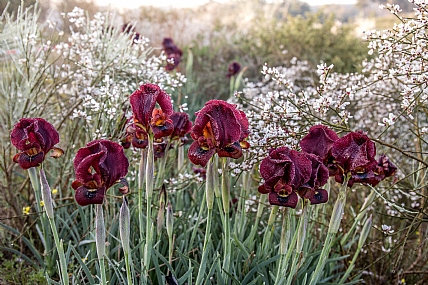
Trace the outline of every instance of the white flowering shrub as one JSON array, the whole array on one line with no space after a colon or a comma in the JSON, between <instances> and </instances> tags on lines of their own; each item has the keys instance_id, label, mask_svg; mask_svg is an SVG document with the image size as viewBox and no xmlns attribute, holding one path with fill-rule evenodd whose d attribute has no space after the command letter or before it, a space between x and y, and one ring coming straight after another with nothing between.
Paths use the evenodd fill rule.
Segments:
<instances>
[{"instance_id":1,"label":"white flowering shrub","mask_svg":"<svg viewBox=\"0 0 428 285\"><path fill-rule=\"evenodd\" d=\"M310 80L315 76L315 71L309 69L306 63L294 59L285 66L275 67L264 66L262 70L265 79L260 82L247 82L242 92L237 92L232 100L245 109L250 122L251 135L248 142L253 146L246 154L248 158L239 165L234 164L230 167L246 171L252 168L265 157L269 149L284 145L295 149L299 148L298 143L310 127L320 123L330 127L339 133L360 130L364 130L377 145L377 154L386 153L399 168L394 180L378 186L376 191L378 199L369 207L386 215L376 218L379 230L386 238L380 243L379 250L389 253L392 261L396 256L397 250L410 245L395 243L401 238L405 240L412 239L409 233L419 227L419 231L426 231L418 211L426 211L426 174L428 145L426 140L428 105L428 66L426 61L428 54L426 28L428 21L428 1L408 0L415 5L413 17L400 16L400 6L392 4L380 5L380 9L387 9L399 19L400 23L385 31L366 31L363 38L368 44L368 54L375 57L371 60L366 60L362 63L363 69L361 73L343 74L335 73L333 65L321 63L316 71L319 81ZM383 222L389 223L411 216L415 224L409 225L401 225L405 233L399 234ZM408 262L404 266L394 261L388 270L401 270L398 276L407 268L424 267L418 262L423 254L420 249L415 263ZM353 194L361 200L366 196L361 190L370 191L365 185L352 190ZM418 248L426 246L426 242L420 238L426 237L426 232L418 232L419 239ZM375 257L377 248L368 249ZM371 272L363 271L372 277Z\"/></svg>"}]
</instances>

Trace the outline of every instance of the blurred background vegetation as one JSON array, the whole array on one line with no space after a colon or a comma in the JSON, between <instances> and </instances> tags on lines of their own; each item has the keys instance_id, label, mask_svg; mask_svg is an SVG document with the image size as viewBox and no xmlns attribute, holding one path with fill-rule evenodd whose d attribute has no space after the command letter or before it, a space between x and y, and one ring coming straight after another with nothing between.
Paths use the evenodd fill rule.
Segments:
<instances>
[{"instance_id":1,"label":"blurred background vegetation","mask_svg":"<svg viewBox=\"0 0 428 285\"><path fill-rule=\"evenodd\" d=\"M161 50L163 38L170 37L183 52L183 57L178 70L184 73L186 64L191 54L193 74L198 74L198 78L187 75L192 87L193 95L199 100L191 101L199 106L211 98L226 99L229 94L229 81L226 76L228 65L235 60L243 67L247 67L243 77L251 81L257 81L261 78L260 71L264 62L271 66L283 65L294 57L308 61L310 66L314 68L321 62L335 65L334 72L349 73L360 71L361 60L368 58L366 44L361 40L362 32L369 29L391 27L396 20L389 12L378 9L378 5L386 1L358 0L356 5L335 5L311 6L303 1L293 0L286 1L236 0L225 3L210 2L204 5L191 8L181 8L142 6L137 9L115 9L97 5L96 0L39 0L38 4L41 11L40 20L51 19L58 22L64 22L60 13L71 11L75 6L83 8L91 16L99 11L110 10L117 14L117 27L127 23L135 25L135 31L150 39L153 46ZM0 11L14 14L21 2L16 0L8 4L8 0L0 0ZM411 11L411 5L407 0L389 1L400 5L403 9ZM22 4L26 7L36 4L37 0L25 0ZM191 106L190 111L198 110L198 106ZM67 28L63 23L62 29L67 33Z\"/></svg>"}]
</instances>

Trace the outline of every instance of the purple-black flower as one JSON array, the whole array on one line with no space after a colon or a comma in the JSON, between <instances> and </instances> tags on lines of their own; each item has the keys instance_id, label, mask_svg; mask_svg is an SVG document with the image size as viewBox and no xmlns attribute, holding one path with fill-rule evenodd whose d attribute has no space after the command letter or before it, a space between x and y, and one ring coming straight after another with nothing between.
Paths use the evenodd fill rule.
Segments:
<instances>
[{"instance_id":1,"label":"purple-black flower","mask_svg":"<svg viewBox=\"0 0 428 285\"><path fill-rule=\"evenodd\" d=\"M170 135L174 129L173 123L170 117L173 113L173 108L170 96L157 85L153 84L144 84L130 96L130 102L133 113L133 124L126 130L133 135L132 143L135 147L146 148L148 136L151 132L156 140ZM155 108L157 103L160 108Z\"/></svg>"},{"instance_id":2,"label":"purple-black flower","mask_svg":"<svg viewBox=\"0 0 428 285\"><path fill-rule=\"evenodd\" d=\"M73 189L76 190L75 197L76 201L79 205L84 206L91 204L102 204L107 190L116 183L126 184L124 188L127 188L127 184L123 177L127 174L129 165L128 160L125 155L122 146L118 143L107 140L96 140L87 144L87 146L79 149L74 160L75 180L72 184Z\"/></svg>"},{"instance_id":3,"label":"purple-black flower","mask_svg":"<svg viewBox=\"0 0 428 285\"><path fill-rule=\"evenodd\" d=\"M248 136L248 121L244 112L237 110L236 106L221 100L209 100L201 110L196 113L196 118L191 132L191 136L194 141L191 145L188 152L188 156L192 163L203 166L204 167L212 156L216 153L221 157L225 157L238 158L242 156L242 148L246 148L250 145L243 140Z\"/></svg>"},{"instance_id":4,"label":"purple-black flower","mask_svg":"<svg viewBox=\"0 0 428 285\"><path fill-rule=\"evenodd\" d=\"M170 71L177 67L181 60L182 52L174 43L172 39L170 38L164 38L163 43L162 41L163 49L167 56L167 65L165 68Z\"/></svg>"},{"instance_id":5,"label":"purple-black flower","mask_svg":"<svg viewBox=\"0 0 428 285\"><path fill-rule=\"evenodd\" d=\"M237 74L241 69L241 68L240 64L236 62L232 62L228 67L228 72L226 76L229 78Z\"/></svg>"},{"instance_id":6,"label":"purple-black flower","mask_svg":"<svg viewBox=\"0 0 428 285\"><path fill-rule=\"evenodd\" d=\"M304 185L310 181L312 174L312 162L305 154L292 150L287 147L280 147L275 149L271 149L268 156L264 158L260 165L260 174L265 181L263 185L258 188L260 193L269 195L269 204L295 208L298 201L297 191ZM311 184L315 185L315 181Z\"/></svg>"},{"instance_id":7,"label":"purple-black flower","mask_svg":"<svg viewBox=\"0 0 428 285\"><path fill-rule=\"evenodd\" d=\"M52 124L41 118L21 118L15 125L10 136L11 142L20 152L15 155L13 159L14 162L19 164L23 169L27 169L38 166L44 161L46 155L49 151L53 150L50 156L55 158L59 157L64 153L63 150L54 146L59 143L59 134Z\"/></svg>"}]
</instances>

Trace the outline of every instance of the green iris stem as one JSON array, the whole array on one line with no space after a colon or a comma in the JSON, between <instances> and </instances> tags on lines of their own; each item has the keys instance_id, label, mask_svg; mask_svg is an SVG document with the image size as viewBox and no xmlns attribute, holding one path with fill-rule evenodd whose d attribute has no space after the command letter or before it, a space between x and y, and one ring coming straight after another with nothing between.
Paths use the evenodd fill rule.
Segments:
<instances>
[{"instance_id":1,"label":"green iris stem","mask_svg":"<svg viewBox=\"0 0 428 285\"><path fill-rule=\"evenodd\" d=\"M139 165L138 188L138 207L139 229L139 234L141 243L140 248L140 256L143 257L144 255L144 242L141 242L145 240L144 229L145 227L143 213L143 199L145 176L145 168L147 161L147 151L146 149L142 149L141 153L141 157ZM143 258L141 258L141 268L143 268L143 262L144 262Z\"/></svg>"},{"instance_id":2,"label":"green iris stem","mask_svg":"<svg viewBox=\"0 0 428 285\"><path fill-rule=\"evenodd\" d=\"M185 153L184 145L180 145L177 147L178 151L177 157L178 155L177 162L177 170L180 171L181 171L184 165L184 161Z\"/></svg>"},{"instance_id":3,"label":"green iris stem","mask_svg":"<svg viewBox=\"0 0 428 285\"><path fill-rule=\"evenodd\" d=\"M273 205L271 209L271 212L269 217L268 222L264 236L262 244L262 248L264 252L265 251L271 246L270 240L271 242L271 237L272 233L274 230L274 225L273 225L276 218L277 213L279 209L279 206L275 205Z\"/></svg>"},{"instance_id":4,"label":"green iris stem","mask_svg":"<svg viewBox=\"0 0 428 285\"><path fill-rule=\"evenodd\" d=\"M208 246L210 242L211 237L211 233L212 215L213 209L208 208L207 217L206 232L205 230L204 244L203 248L202 257L198 273L195 283L195 285L199 285L202 284L204 275L205 273L207 261L209 254Z\"/></svg>"},{"instance_id":5,"label":"green iris stem","mask_svg":"<svg viewBox=\"0 0 428 285\"><path fill-rule=\"evenodd\" d=\"M281 277L281 274L284 269L284 257L285 257L290 240L290 234L291 236L290 229L291 211L284 207L283 211L282 212L282 227L280 243L280 256L277 269L277 273L275 281L276 285Z\"/></svg>"},{"instance_id":6,"label":"green iris stem","mask_svg":"<svg viewBox=\"0 0 428 285\"><path fill-rule=\"evenodd\" d=\"M39 213L43 212L41 204L42 199L41 198L41 186L40 181L37 174L37 167L32 167L28 169L30 181L34 190L36 202L36 211ZM45 252L48 253L51 251L51 246L47 239L48 225L47 215L43 214L40 216L42 232L43 237L42 242L45 248ZM46 267L48 268L48 272L51 273L53 270L53 260L51 260L52 254L45 254Z\"/></svg>"},{"instance_id":7,"label":"green iris stem","mask_svg":"<svg viewBox=\"0 0 428 285\"><path fill-rule=\"evenodd\" d=\"M367 211L369 207L373 202L375 197L376 197L376 192L372 191L366 199L360 210L351 227L341 241L341 245L344 246L349 239L351 234L352 234L358 223L362 221L366 215Z\"/></svg>"},{"instance_id":8,"label":"green iris stem","mask_svg":"<svg viewBox=\"0 0 428 285\"><path fill-rule=\"evenodd\" d=\"M349 175L345 175L341 190L340 191L334 206L333 209L327 234L322 251L319 257L317 265L314 272L311 277L309 285L314 285L317 283L324 268L333 243L334 238L337 234L344 211L344 207L346 202L347 191L348 187L347 186L349 179Z\"/></svg>"},{"instance_id":9,"label":"green iris stem","mask_svg":"<svg viewBox=\"0 0 428 285\"><path fill-rule=\"evenodd\" d=\"M352 260L347 269L345 273L341 278L338 284L344 284L344 283L352 271L355 265L356 260L360 252L363 247L366 240L370 231L372 224L372 216L370 216L366 221L361 232L360 239L359 237L358 247L354 255Z\"/></svg>"},{"instance_id":10,"label":"green iris stem","mask_svg":"<svg viewBox=\"0 0 428 285\"><path fill-rule=\"evenodd\" d=\"M97 204L96 207L96 231L95 236L98 259L99 259L100 272L101 276L101 284L106 285L107 283L106 279L105 258L105 240L106 236L105 229L104 218L102 204Z\"/></svg>"},{"instance_id":11,"label":"green iris stem","mask_svg":"<svg viewBox=\"0 0 428 285\"><path fill-rule=\"evenodd\" d=\"M221 183L222 193L222 197L224 216L223 222L224 232L224 245L223 276L224 281L225 279L225 284L229 284L229 277L228 273L230 272L230 266L231 246L230 220L229 214L230 212L230 192L228 176L227 170L228 160L227 158L223 158L222 163L222 176Z\"/></svg>"},{"instance_id":12,"label":"green iris stem","mask_svg":"<svg viewBox=\"0 0 428 285\"><path fill-rule=\"evenodd\" d=\"M209 255L209 251L208 248L211 237L212 218L214 199L214 188L219 183L215 181L218 179L218 175L217 171L215 167L215 159L212 159L212 161L209 161L207 165L206 177L205 192L204 199L206 200L207 210L207 218L206 229L204 238L204 242L202 254L202 258L199 269L195 284L196 285L202 284L206 268L207 259ZM202 205L201 211L203 207ZM190 240L193 241L193 239Z\"/></svg>"},{"instance_id":13,"label":"green iris stem","mask_svg":"<svg viewBox=\"0 0 428 285\"><path fill-rule=\"evenodd\" d=\"M292 264L291 268L288 273L288 277L286 283L287 285L292 284L294 278L301 260L300 260L302 252L303 246L306 236L308 221L309 204L305 203L303 206L302 213L301 218L300 216L298 228L294 235L295 236L297 237L296 242L295 240L296 246L292 262L290 263Z\"/></svg>"},{"instance_id":14,"label":"green iris stem","mask_svg":"<svg viewBox=\"0 0 428 285\"><path fill-rule=\"evenodd\" d=\"M45 201L45 208L48 218L54 239L59 258L61 275L62 277L62 281L64 285L68 285L69 281L67 271L67 264L65 256L64 251L63 241L59 239L58 233L54 218L53 211L53 206L52 202L51 191L44 172L43 168L41 166L40 171L40 180L42 187L43 185L43 190L41 191L43 200ZM50 214L47 214L49 210Z\"/></svg>"},{"instance_id":15,"label":"green iris stem","mask_svg":"<svg viewBox=\"0 0 428 285\"><path fill-rule=\"evenodd\" d=\"M149 141L147 151L147 157L145 177L146 179L146 203L147 201L146 208L146 240L144 248L144 266L148 275L148 273L150 266L152 247L153 226L152 219L152 210L151 212L152 204L152 200L154 185L154 156L153 141L153 137L149 137Z\"/></svg>"},{"instance_id":16,"label":"green iris stem","mask_svg":"<svg viewBox=\"0 0 428 285\"><path fill-rule=\"evenodd\" d=\"M127 277L127 281L128 285L132 285L133 284L132 279L131 271L130 266L130 257L129 253L125 252L127 253L124 253L125 260L125 264Z\"/></svg>"},{"instance_id":17,"label":"green iris stem","mask_svg":"<svg viewBox=\"0 0 428 285\"><path fill-rule=\"evenodd\" d=\"M259 202L256 217L255 223L252 225L250 233L248 237L245 242L245 244L250 250L254 250L255 242L254 244L254 239L257 232L260 221L265 205L267 199L267 195L259 195Z\"/></svg>"},{"instance_id":18,"label":"green iris stem","mask_svg":"<svg viewBox=\"0 0 428 285\"><path fill-rule=\"evenodd\" d=\"M164 151L164 155L163 156L160 160L160 165L159 165L156 177L156 188L159 187L160 187L163 182L165 174L165 170L166 164L168 157L168 151L170 147L171 143L169 139L168 140L168 141Z\"/></svg>"}]
</instances>

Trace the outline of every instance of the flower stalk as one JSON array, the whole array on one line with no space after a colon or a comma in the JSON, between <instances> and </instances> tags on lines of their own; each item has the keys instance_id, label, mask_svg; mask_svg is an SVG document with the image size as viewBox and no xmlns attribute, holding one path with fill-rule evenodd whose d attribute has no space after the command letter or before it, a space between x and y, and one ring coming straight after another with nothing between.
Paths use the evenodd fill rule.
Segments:
<instances>
[{"instance_id":1,"label":"flower stalk","mask_svg":"<svg viewBox=\"0 0 428 285\"><path fill-rule=\"evenodd\" d=\"M155 179L154 178L154 156L153 141L153 137L149 137L147 152L146 171L145 173L146 185L146 237L144 249L144 267L147 274L150 267L150 263L152 250L152 235L153 231L152 214L152 199Z\"/></svg>"},{"instance_id":2,"label":"flower stalk","mask_svg":"<svg viewBox=\"0 0 428 285\"><path fill-rule=\"evenodd\" d=\"M331 217L328 230L327 236L315 270L311 277L309 285L315 285L318 281L323 270L325 266L328 255L330 253L334 238L337 233L339 229L341 220L343 215L345 206L349 179L351 175L344 175L344 180L340 191L334 206Z\"/></svg>"},{"instance_id":3,"label":"flower stalk","mask_svg":"<svg viewBox=\"0 0 428 285\"><path fill-rule=\"evenodd\" d=\"M40 180L42 187L41 195L44 202L45 211L49 221L57 250L59 258L60 265L61 279L64 285L68 285L69 281L67 271L67 265L65 256L64 251L63 241L59 239L57 228L55 224L53 206L52 198L51 194L51 190L46 178L45 172L41 167L39 173L40 175Z\"/></svg>"}]
</instances>

